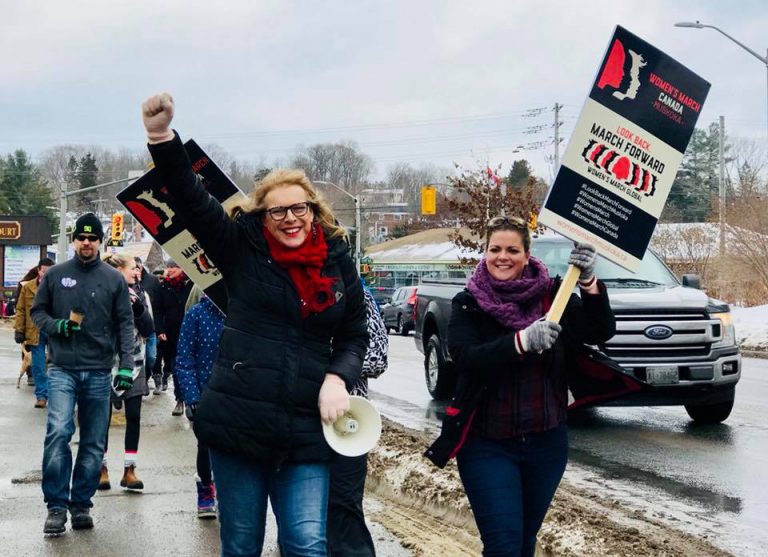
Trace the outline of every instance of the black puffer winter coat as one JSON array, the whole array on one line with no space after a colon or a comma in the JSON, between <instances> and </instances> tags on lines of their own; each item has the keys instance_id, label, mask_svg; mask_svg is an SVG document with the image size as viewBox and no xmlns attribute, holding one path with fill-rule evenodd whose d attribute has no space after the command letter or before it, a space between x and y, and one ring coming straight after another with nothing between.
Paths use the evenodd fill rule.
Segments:
<instances>
[{"instance_id":1,"label":"black puffer winter coat","mask_svg":"<svg viewBox=\"0 0 768 557\"><path fill-rule=\"evenodd\" d=\"M362 290L346 243L339 239L328 240L328 257L321 274L337 279L333 287L338 301L326 310L301 320L298 294L287 272L272 260L261 230L262 222L255 215L243 215L233 222L201 185L192 170L180 139L177 135L173 141L149 146L155 165L176 202L178 212L182 214L207 254L223 275L228 293L227 316L212 376L202 397L194 422L195 433L208 447L262 461L316 462L330 459L332 452L323 438L318 407L318 395L326 373L333 373L342 377L349 388L360 375L367 344L366 316Z\"/></svg>"}]
</instances>

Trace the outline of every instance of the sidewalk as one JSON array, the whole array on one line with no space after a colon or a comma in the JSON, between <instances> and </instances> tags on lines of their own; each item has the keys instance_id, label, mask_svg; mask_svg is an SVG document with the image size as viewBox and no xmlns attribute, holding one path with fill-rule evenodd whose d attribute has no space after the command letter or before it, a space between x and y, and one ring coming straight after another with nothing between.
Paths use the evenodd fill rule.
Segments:
<instances>
[{"instance_id":1,"label":"sidewalk","mask_svg":"<svg viewBox=\"0 0 768 557\"><path fill-rule=\"evenodd\" d=\"M18 345L13 344L12 331L5 322L0 328L0 517L0 555L78 557L126 555L157 556L219 555L218 520L203 521L196 518L195 464L196 446L194 435L186 418L170 416L174 403L171 389L162 395L145 397L142 409L142 424L137 473L146 486L142 492L129 492L119 487L123 464L124 417L121 411L115 413L110 431L109 465L112 487L111 491L97 492L92 510L95 526L93 530L73 531L68 521L66 534L57 538L45 538L42 532L46 512L41 489L41 466L46 417L46 410L35 409L33 389L23 379L21 388L15 389L20 360ZM380 557L396 557L410 555L391 534L379 525L372 524L372 532ZM264 556L276 556L274 519L269 512ZM73 454L76 449L77 431L73 439Z\"/></svg>"}]
</instances>

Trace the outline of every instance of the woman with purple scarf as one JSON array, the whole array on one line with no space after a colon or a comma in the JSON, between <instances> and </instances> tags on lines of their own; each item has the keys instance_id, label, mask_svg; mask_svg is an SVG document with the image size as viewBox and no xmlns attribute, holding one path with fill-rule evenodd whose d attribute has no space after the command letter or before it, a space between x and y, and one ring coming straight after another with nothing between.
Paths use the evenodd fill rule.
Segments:
<instances>
[{"instance_id":1,"label":"woman with purple scarf","mask_svg":"<svg viewBox=\"0 0 768 557\"><path fill-rule=\"evenodd\" d=\"M440 437L425 454L440 466L456 455L460 475L480 532L486 556L534 556L537 534L566 466L568 449L566 421L568 390L566 378L566 347L578 344L600 344L615 333L615 323L604 284L593 276L596 254L592 245L576 243L568 262L578 267L580 296L572 294L560 324L543 320L560 282L549 277L545 264L530 255L531 235L524 220L499 216L488 221L485 253L464 290L454 297L448 332L448 347L457 371L457 394L446 410L447 417ZM457 416L451 428L445 425L451 416Z\"/></svg>"}]
</instances>

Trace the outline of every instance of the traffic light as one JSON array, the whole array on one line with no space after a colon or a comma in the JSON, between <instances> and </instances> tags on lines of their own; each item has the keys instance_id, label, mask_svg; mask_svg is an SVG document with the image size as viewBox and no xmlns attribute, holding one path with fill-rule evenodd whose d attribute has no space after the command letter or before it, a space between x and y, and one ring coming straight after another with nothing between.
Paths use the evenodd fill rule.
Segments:
<instances>
[{"instance_id":1,"label":"traffic light","mask_svg":"<svg viewBox=\"0 0 768 557\"><path fill-rule=\"evenodd\" d=\"M427 185L429 186L422 186L421 191L421 211L422 215L436 215L436 187Z\"/></svg>"},{"instance_id":2,"label":"traffic light","mask_svg":"<svg viewBox=\"0 0 768 557\"><path fill-rule=\"evenodd\" d=\"M114 213L112 217L111 238L112 240L119 241L123 241L124 225L124 219L122 213Z\"/></svg>"}]
</instances>

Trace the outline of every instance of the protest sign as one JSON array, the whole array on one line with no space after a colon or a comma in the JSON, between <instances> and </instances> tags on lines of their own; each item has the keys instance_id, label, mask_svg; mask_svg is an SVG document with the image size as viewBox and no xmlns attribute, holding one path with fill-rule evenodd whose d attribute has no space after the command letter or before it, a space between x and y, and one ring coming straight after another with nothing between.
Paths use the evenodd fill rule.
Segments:
<instances>
[{"instance_id":1,"label":"protest sign","mask_svg":"<svg viewBox=\"0 0 768 557\"><path fill-rule=\"evenodd\" d=\"M183 217L175 211L175 202L167 189L162 183L158 172L152 169L119 193L116 197L161 246L168 255L176 261L194 283L204 291L218 308L226 312L227 293L220 271L216 268L207 256L197 240L189 231ZM208 193L221 203L226 211L246 199L243 193L192 139L183 144L191 161L193 171L199 175Z\"/></svg>"},{"instance_id":2,"label":"protest sign","mask_svg":"<svg viewBox=\"0 0 768 557\"><path fill-rule=\"evenodd\" d=\"M709 90L710 84L661 51L621 27L617 26L589 95L578 119L560 168L539 215L539 222L572 239L594 244L600 254L631 271L636 270L645 253Z\"/></svg>"}]
</instances>

